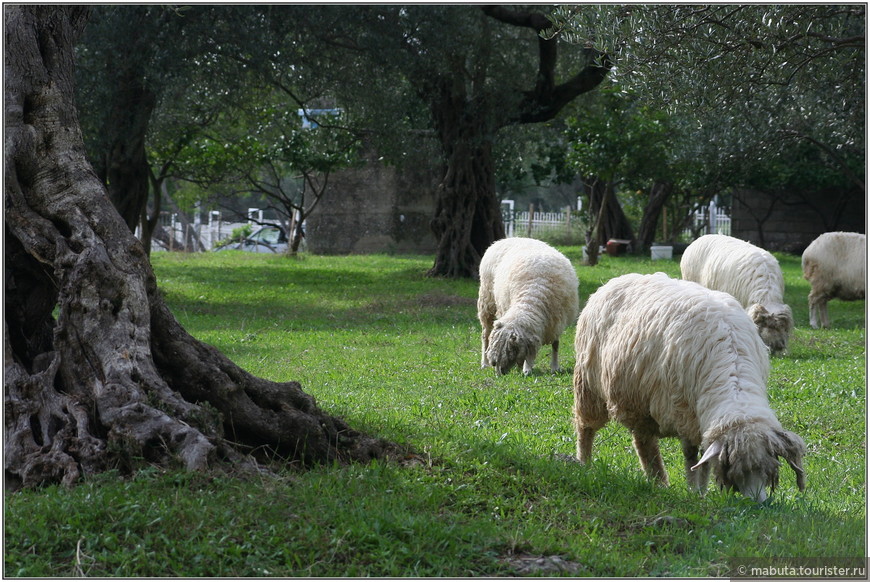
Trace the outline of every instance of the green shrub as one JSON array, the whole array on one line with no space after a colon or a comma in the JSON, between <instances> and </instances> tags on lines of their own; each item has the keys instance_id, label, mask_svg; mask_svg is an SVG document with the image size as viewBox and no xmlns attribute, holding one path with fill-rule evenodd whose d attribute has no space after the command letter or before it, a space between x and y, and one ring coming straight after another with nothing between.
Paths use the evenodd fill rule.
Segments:
<instances>
[{"instance_id":1,"label":"green shrub","mask_svg":"<svg viewBox=\"0 0 870 582\"><path fill-rule=\"evenodd\" d=\"M250 236L253 232L253 224L246 224L244 225L233 229L230 237L218 241L215 245L215 249L218 249L233 243L241 242Z\"/></svg>"}]
</instances>

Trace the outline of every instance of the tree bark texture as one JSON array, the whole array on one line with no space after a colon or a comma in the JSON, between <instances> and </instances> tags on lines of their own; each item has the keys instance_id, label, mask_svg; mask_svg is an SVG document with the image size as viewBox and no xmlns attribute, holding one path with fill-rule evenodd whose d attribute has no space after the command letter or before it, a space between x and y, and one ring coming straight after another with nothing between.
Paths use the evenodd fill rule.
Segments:
<instances>
[{"instance_id":1,"label":"tree bark texture","mask_svg":"<svg viewBox=\"0 0 870 582\"><path fill-rule=\"evenodd\" d=\"M430 76L418 80L419 94L429 103L446 164L445 178L440 185L435 215L431 223L433 234L438 242L435 262L428 274L432 276L477 278L480 259L490 244L506 236L499 201L495 188L495 166L492 154L493 141L499 129L511 124L536 123L551 120L569 103L582 94L592 90L604 80L612 65L608 57L587 49L588 64L562 84L555 83L558 58L557 41L538 38L538 69L533 88L514 94L502 87L502 92L488 88L485 67L477 67L471 74L465 70L464 58L460 54L448 72L433 81L430 70L423 74ZM543 14L500 6L486 6L481 9L484 15L505 24L529 29L536 34L552 24Z\"/></svg>"},{"instance_id":2,"label":"tree bark texture","mask_svg":"<svg viewBox=\"0 0 870 582\"><path fill-rule=\"evenodd\" d=\"M630 222L625 215L615 195L615 185L611 182L595 177L584 179L589 197L591 215L597 217L596 238L591 242L603 247L609 239L619 239L635 241L635 236ZM599 215L603 204L604 208L603 215Z\"/></svg>"},{"instance_id":3,"label":"tree bark texture","mask_svg":"<svg viewBox=\"0 0 870 582\"><path fill-rule=\"evenodd\" d=\"M86 159L73 98L73 44L88 18L86 7L6 5L4 22L5 46L4 106L5 110L4 197L6 211L4 336L5 472L9 487L32 486L48 482L73 483L82 475L114 467L132 467L138 459L197 470L225 462L240 467L255 467L253 453L304 463L334 460L363 460L396 452L395 445L355 432L342 421L323 412L297 382L276 383L250 376L211 347L192 338L178 323L164 304L144 250L108 199L106 189Z\"/></svg>"},{"instance_id":4,"label":"tree bark texture","mask_svg":"<svg viewBox=\"0 0 870 582\"><path fill-rule=\"evenodd\" d=\"M495 168L492 152L492 129L478 112L479 104L468 99L460 87L445 78L438 91L441 99L433 101L432 110L437 133L446 162L446 172L438 190L437 205L431 228L438 243L435 263L428 275L456 278L466 277L477 278L479 262L487 248L494 242L506 236L494 182Z\"/></svg>"},{"instance_id":5,"label":"tree bark texture","mask_svg":"<svg viewBox=\"0 0 870 582\"><path fill-rule=\"evenodd\" d=\"M638 244L637 252L645 251L651 247L654 241L657 226L663 209L673 193L673 184L666 182L655 182L651 188L648 200L643 212L637 238Z\"/></svg>"}]
</instances>

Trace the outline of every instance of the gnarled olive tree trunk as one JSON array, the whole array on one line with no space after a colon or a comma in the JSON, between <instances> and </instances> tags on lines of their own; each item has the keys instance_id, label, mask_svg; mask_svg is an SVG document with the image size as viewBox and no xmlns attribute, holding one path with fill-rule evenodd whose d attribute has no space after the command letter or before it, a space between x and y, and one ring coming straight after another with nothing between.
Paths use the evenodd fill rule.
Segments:
<instances>
[{"instance_id":1,"label":"gnarled olive tree trunk","mask_svg":"<svg viewBox=\"0 0 870 582\"><path fill-rule=\"evenodd\" d=\"M467 96L462 83L445 77L433 90L440 98L433 98L431 107L436 130L446 162L445 176L439 185L435 215L431 223L431 228L438 243L435 263L429 272L430 276L463 277L478 278L478 266L485 251L494 242L506 236L494 182L495 166L493 155L493 131L479 111L486 109L481 103Z\"/></svg>"},{"instance_id":2,"label":"gnarled olive tree trunk","mask_svg":"<svg viewBox=\"0 0 870 582\"><path fill-rule=\"evenodd\" d=\"M29 486L47 482L72 483L82 475L124 465L134 458L200 470L221 462L253 467L255 454L274 455L301 463L333 460L362 460L396 453L395 445L357 433L340 420L324 413L296 382L276 383L250 376L211 347L192 338L177 322L163 302L144 249L110 202L104 186L86 159L73 98L73 42L84 26L88 11L80 7L5 5L5 63L4 92L5 131L5 305L4 328L5 473L10 487Z\"/></svg>"},{"instance_id":3,"label":"gnarled olive tree trunk","mask_svg":"<svg viewBox=\"0 0 870 582\"><path fill-rule=\"evenodd\" d=\"M501 23L527 29L538 36L538 68L533 85L522 91L513 86L513 79L500 88L487 77L486 66L478 65L467 71L468 55L457 54L445 72L433 76L432 70L423 70L416 82L420 96L428 103L447 166L444 179L439 186L436 212L431 224L433 234L438 241L435 262L428 275L477 278L480 259L490 244L506 236L495 186L495 166L492 156L493 141L500 128L515 124L538 123L553 119L565 106L581 94L591 91L603 81L613 64L608 57L591 49L584 49L585 63L576 74L557 84L558 45L556 40L546 40L539 33L552 25L544 14L522 8L487 5L481 8L483 15Z\"/></svg>"}]
</instances>

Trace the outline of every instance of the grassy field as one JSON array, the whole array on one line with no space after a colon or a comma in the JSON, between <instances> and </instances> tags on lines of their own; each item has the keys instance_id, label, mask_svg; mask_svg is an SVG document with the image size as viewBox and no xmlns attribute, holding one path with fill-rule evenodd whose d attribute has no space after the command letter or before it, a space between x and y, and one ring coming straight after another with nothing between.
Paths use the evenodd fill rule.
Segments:
<instances>
[{"instance_id":1,"label":"grassy field","mask_svg":"<svg viewBox=\"0 0 870 582\"><path fill-rule=\"evenodd\" d=\"M773 358L768 395L782 423L807 441L807 490L798 493L793 472L785 465L776 494L762 506L712 487L704 498L687 491L678 441L665 439L662 446L672 485L668 488L655 487L643 477L626 428L612 423L596 437L596 460L585 468L559 459L574 452L571 379L574 327L568 329L562 341L562 373L547 373L549 348L543 349L534 374L497 377L491 369L481 370L475 282L425 278L431 257L370 256L289 258L228 252L192 255L157 253L152 261L170 307L189 332L215 346L252 373L275 380L297 380L328 411L346 418L352 426L413 447L426 461L410 468L381 463L283 473L277 478L247 479L146 469L129 479L111 473L92 478L69 491L54 487L5 495L5 576L188 576L379 576L508 576L517 574L591 576L728 576L747 558L864 557L866 545L866 371L864 302L831 302L832 330L810 330L799 257L779 256L797 325L787 355ZM605 257L597 267L579 267L579 248L562 249L577 266L582 301L603 282L622 273L663 271L678 277L678 262Z\"/></svg>"}]
</instances>

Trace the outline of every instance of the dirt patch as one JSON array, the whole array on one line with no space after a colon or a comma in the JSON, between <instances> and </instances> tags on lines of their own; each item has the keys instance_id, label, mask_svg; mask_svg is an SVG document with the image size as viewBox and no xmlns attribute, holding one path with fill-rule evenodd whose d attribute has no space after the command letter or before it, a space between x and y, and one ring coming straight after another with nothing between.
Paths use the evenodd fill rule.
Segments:
<instances>
[{"instance_id":1,"label":"dirt patch","mask_svg":"<svg viewBox=\"0 0 870 582\"><path fill-rule=\"evenodd\" d=\"M538 576L561 575L567 574L576 575L584 573L587 569L582 564L568 560L558 555L546 556L540 556L528 554L514 554L502 558L501 561L510 567L513 575L518 576Z\"/></svg>"}]
</instances>

